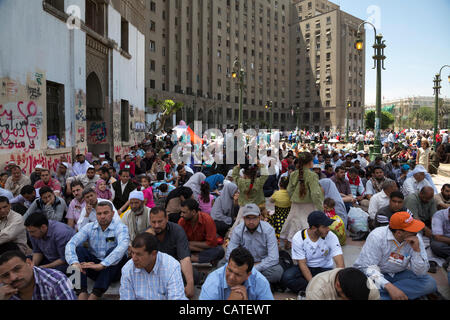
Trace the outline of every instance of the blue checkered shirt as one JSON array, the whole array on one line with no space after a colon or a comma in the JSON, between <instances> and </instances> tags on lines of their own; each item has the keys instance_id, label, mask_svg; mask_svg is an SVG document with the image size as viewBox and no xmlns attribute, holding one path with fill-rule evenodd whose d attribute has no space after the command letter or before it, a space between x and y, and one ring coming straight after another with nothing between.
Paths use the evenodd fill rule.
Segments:
<instances>
[{"instance_id":1,"label":"blue checkered shirt","mask_svg":"<svg viewBox=\"0 0 450 320\"><path fill-rule=\"evenodd\" d=\"M45 269L37 267L33 267L34 278L35 284L33 293L32 300L77 300L73 287L71 283L67 277L61 272L57 270L48 268ZM18 295L13 295L9 300L21 300Z\"/></svg>"},{"instance_id":2,"label":"blue checkered shirt","mask_svg":"<svg viewBox=\"0 0 450 320\"><path fill-rule=\"evenodd\" d=\"M128 261L122 269L120 292L120 300L187 300L184 290L184 285L181 273L180 263L168 254L158 252L155 264L153 270L149 273L144 269L136 268L132 260Z\"/></svg>"},{"instance_id":3,"label":"blue checkered shirt","mask_svg":"<svg viewBox=\"0 0 450 320\"><path fill-rule=\"evenodd\" d=\"M71 240L67 243L65 251L66 262L70 265L75 263L79 263L76 252L76 248L81 245L87 240L89 243L89 252L102 262L99 262L106 267L118 264L127 252L130 240L128 229L122 222L113 220L107 228L103 232L97 221L88 224L81 228L78 233L73 236ZM112 251L107 257L106 253L112 249Z\"/></svg>"}]
</instances>

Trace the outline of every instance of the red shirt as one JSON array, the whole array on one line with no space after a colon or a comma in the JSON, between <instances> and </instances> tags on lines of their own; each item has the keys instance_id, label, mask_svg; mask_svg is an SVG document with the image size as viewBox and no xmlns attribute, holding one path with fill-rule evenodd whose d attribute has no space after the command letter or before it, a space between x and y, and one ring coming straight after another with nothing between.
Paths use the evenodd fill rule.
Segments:
<instances>
[{"instance_id":1,"label":"red shirt","mask_svg":"<svg viewBox=\"0 0 450 320\"><path fill-rule=\"evenodd\" d=\"M216 226L214 220L207 214L203 212L199 211L198 216L198 221L193 228L191 222L185 220L184 218L180 218L178 223L184 230L186 234L189 241L206 241L207 245L211 247L217 247L217 237Z\"/></svg>"},{"instance_id":2,"label":"red shirt","mask_svg":"<svg viewBox=\"0 0 450 320\"><path fill-rule=\"evenodd\" d=\"M35 184L34 187L35 189L39 189L45 186L46 186L50 187L53 191L57 191L61 192L62 191L61 186L58 180L51 178L48 184L45 184L42 180L38 180Z\"/></svg>"},{"instance_id":3,"label":"red shirt","mask_svg":"<svg viewBox=\"0 0 450 320\"><path fill-rule=\"evenodd\" d=\"M128 165L124 160L120 165L120 169L122 170L122 169L126 168L125 166L129 166L129 168L127 167L127 168L130 172L130 174L133 178L135 175L135 164L134 162L130 162Z\"/></svg>"},{"instance_id":4,"label":"red shirt","mask_svg":"<svg viewBox=\"0 0 450 320\"><path fill-rule=\"evenodd\" d=\"M282 172L280 173L286 173L284 172L288 171L289 164L287 159L283 159L281 163L282 163Z\"/></svg>"}]
</instances>

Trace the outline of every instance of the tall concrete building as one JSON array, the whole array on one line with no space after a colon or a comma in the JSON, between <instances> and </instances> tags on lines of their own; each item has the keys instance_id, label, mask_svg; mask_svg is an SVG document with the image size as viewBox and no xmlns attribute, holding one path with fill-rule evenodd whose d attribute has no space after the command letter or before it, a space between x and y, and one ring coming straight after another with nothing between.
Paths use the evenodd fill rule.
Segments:
<instances>
[{"instance_id":1,"label":"tall concrete building","mask_svg":"<svg viewBox=\"0 0 450 320\"><path fill-rule=\"evenodd\" d=\"M341 11L338 6L328 1L310 0L295 1L289 0L223 0L219 1L203 0L163 1L147 0L149 9L147 18L146 99L171 99L184 103L185 107L174 118L173 124L182 119L191 124L194 119L201 120L205 127L225 128L237 124L239 109L239 87L237 81L230 76L237 57L245 71L243 102L243 121L247 126L267 128L270 121L270 111L264 107L271 101L273 109L273 128L286 129L295 128L298 115L300 128L315 130L345 129L347 101L351 101L350 116L350 125L356 129L360 126L364 101L364 53L357 53L353 45L356 38L356 28L363 21ZM155 120L157 109L147 108L148 123Z\"/></svg>"}]
</instances>

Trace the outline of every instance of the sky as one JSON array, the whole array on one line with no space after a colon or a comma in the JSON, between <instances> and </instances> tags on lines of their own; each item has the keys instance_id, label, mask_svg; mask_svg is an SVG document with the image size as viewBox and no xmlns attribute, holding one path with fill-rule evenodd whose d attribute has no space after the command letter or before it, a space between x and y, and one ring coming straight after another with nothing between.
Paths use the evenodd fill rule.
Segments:
<instances>
[{"instance_id":1,"label":"sky","mask_svg":"<svg viewBox=\"0 0 450 320\"><path fill-rule=\"evenodd\" d=\"M374 23L377 29L377 33L381 33L386 44L385 55L385 68L382 72L382 94L384 101L415 96L434 96L433 83L434 77L445 64L450 65L450 0L330 0L340 6L342 10L361 19ZM376 98L376 71L373 67L373 54L374 32L372 27L366 25L366 88L365 105L374 105ZM440 97L450 98L450 84L447 79L450 74L450 68L446 67L442 71L442 77Z\"/></svg>"}]
</instances>

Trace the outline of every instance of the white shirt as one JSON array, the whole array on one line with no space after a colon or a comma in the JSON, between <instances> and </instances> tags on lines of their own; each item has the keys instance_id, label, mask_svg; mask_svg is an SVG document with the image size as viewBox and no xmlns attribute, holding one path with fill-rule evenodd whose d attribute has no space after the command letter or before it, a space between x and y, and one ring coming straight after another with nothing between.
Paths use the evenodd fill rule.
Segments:
<instances>
[{"instance_id":1,"label":"white shirt","mask_svg":"<svg viewBox=\"0 0 450 320\"><path fill-rule=\"evenodd\" d=\"M72 174L73 176L77 176L82 174L86 174L88 167L89 169L90 164L86 159L81 165L79 162L75 162L73 165L72 170Z\"/></svg>"},{"instance_id":2,"label":"white shirt","mask_svg":"<svg viewBox=\"0 0 450 320\"><path fill-rule=\"evenodd\" d=\"M375 219L376 215L376 214L380 209L389 205L390 199L383 190L381 192L377 193L371 197L369 204L369 206L368 211L370 219Z\"/></svg>"},{"instance_id":3,"label":"white shirt","mask_svg":"<svg viewBox=\"0 0 450 320\"><path fill-rule=\"evenodd\" d=\"M292 240L292 260L306 260L308 267L334 268L334 263L332 258L338 255L342 255L343 253L337 237L331 230L324 239L320 238L315 242L311 241L306 230L306 236L304 241L302 238L302 233L305 230L301 230L295 234Z\"/></svg>"},{"instance_id":4,"label":"white shirt","mask_svg":"<svg viewBox=\"0 0 450 320\"><path fill-rule=\"evenodd\" d=\"M80 216L77 222L77 230L79 230L84 226L91 222L93 222L97 221L96 212L94 208L92 210L88 217L86 217L86 207L83 207L82 212L81 210ZM110 203L113 207L114 214L113 221L120 221L120 217L116 209L111 201L104 199L98 198L97 202L102 202L106 201Z\"/></svg>"},{"instance_id":5,"label":"white shirt","mask_svg":"<svg viewBox=\"0 0 450 320\"><path fill-rule=\"evenodd\" d=\"M405 198L410 194L419 192L423 187L427 186L432 187L432 185L427 181L429 180L425 179L418 183L414 177L415 176L411 176L404 181L402 190L405 197Z\"/></svg>"}]
</instances>

